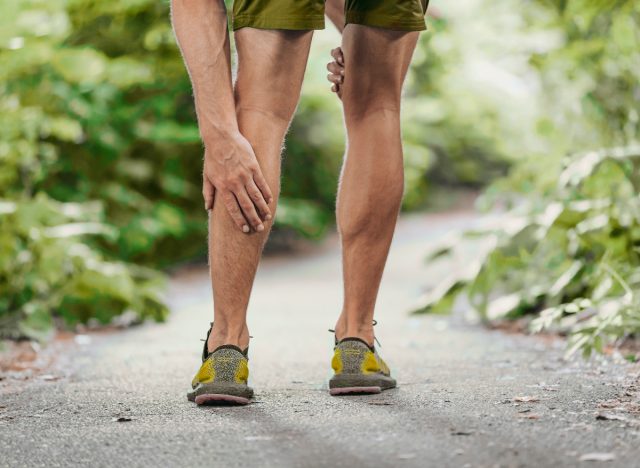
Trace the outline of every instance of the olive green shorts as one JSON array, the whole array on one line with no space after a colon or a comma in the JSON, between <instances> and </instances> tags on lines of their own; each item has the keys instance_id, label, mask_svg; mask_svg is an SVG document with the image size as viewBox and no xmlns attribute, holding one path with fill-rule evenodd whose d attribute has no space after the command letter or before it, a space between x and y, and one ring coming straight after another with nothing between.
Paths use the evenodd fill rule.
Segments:
<instances>
[{"instance_id":1,"label":"olive green shorts","mask_svg":"<svg viewBox=\"0 0 640 468\"><path fill-rule=\"evenodd\" d=\"M325 18L324 14L325 0L234 0L232 26L234 30L246 27L265 29L303 30L324 28ZM345 0L345 14L346 24L357 24L394 30L417 31L426 29L424 17L429 0Z\"/></svg>"}]
</instances>

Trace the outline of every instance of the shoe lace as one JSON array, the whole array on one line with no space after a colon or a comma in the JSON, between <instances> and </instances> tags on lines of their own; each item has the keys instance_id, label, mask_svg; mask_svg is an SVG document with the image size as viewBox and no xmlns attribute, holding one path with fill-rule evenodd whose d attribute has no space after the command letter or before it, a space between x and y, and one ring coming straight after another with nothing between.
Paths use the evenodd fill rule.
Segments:
<instances>
[{"instance_id":1,"label":"shoe lace","mask_svg":"<svg viewBox=\"0 0 640 468\"><path fill-rule=\"evenodd\" d=\"M200 341L204 342L202 357L203 362L206 360L210 353L209 354L208 347L208 340L213 328L214 322L210 322L210 327L206 335L206 339L200 339ZM253 336L250 335L249 338L253 340ZM247 350L248 352L248 346L246 350L245 351L245 355Z\"/></svg>"},{"instance_id":2,"label":"shoe lace","mask_svg":"<svg viewBox=\"0 0 640 468\"><path fill-rule=\"evenodd\" d=\"M335 345L336 344L338 343L337 337L335 337L335 330L333 329L328 329L328 331L334 334ZM374 333L374 340L377 345L381 348L382 347L379 341L375 335ZM378 322L376 321L378 320L373 319L372 322L372 326L376 326Z\"/></svg>"}]
</instances>

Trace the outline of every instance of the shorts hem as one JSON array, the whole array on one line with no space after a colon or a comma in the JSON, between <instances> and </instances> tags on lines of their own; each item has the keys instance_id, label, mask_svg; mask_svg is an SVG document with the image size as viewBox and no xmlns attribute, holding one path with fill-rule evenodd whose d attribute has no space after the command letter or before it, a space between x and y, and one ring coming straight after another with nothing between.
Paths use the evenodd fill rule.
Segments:
<instances>
[{"instance_id":1,"label":"shorts hem","mask_svg":"<svg viewBox=\"0 0 640 468\"><path fill-rule=\"evenodd\" d=\"M427 29L426 24L424 19L408 19L403 17L395 18L384 15L379 15L363 12L347 12L345 18L345 26L348 24L357 24L361 25L381 28L390 30L411 31L422 31Z\"/></svg>"},{"instance_id":2,"label":"shorts hem","mask_svg":"<svg viewBox=\"0 0 640 468\"><path fill-rule=\"evenodd\" d=\"M260 29L300 30L319 30L325 28L325 20L324 16L316 16L300 18L301 17L284 17L278 18L258 16L242 15L238 15L232 19L232 28L234 31L244 27L248 27Z\"/></svg>"}]
</instances>

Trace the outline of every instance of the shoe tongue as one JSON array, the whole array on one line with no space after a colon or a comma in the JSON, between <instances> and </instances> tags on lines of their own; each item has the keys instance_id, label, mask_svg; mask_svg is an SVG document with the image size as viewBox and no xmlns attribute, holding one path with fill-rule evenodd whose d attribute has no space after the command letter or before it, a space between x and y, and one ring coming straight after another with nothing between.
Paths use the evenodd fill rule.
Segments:
<instances>
[{"instance_id":1,"label":"shoe tongue","mask_svg":"<svg viewBox=\"0 0 640 468\"><path fill-rule=\"evenodd\" d=\"M207 359L210 353L208 351L208 340L211 333L212 332L213 322L212 323L211 321L210 326L203 344L202 359L203 362Z\"/></svg>"}]
</instances>

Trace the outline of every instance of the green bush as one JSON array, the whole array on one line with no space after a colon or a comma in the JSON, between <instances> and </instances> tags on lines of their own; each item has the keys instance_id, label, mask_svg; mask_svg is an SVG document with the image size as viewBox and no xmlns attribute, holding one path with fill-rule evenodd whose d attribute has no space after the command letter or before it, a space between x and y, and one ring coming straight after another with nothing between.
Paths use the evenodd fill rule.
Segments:
<instances>
[{"instance_id":1,"label":"green bush","mask_svg":"<svg viewBox=\"0 0 640 468\"><path fill-rule=\"evenodd\" d=\"M62 318L67 326L93 319L103 324L109 324L113 318L125 312L131 312L141 320L148 317L163 321L168 311L160 295L163 279L156 271L125 263L106 259L94 248L80 239L90 236L101 236L111 241L117 238L117 231L103 222L103 215L99 204L93 203L76 204L56 202L41 193L33 197L12 202L0 202L0 338L45 338L51 330L54 315Z\"/></svg>"},{"instance_id":2,"label":"green bush","mask_svg":"<svg viewBox=\"0 0 640 468\"><path fill-rule=\"evenodd\" d=\"M160 277L138 267L165 268L178 262L205 257L206 221L200 194L202 149L193 108L191 87L169 23L169 3L150 0L24 0L2 3L0 10L0 191L4 246L0 252L3 298L0 302L0 318L3 335L32 334L21 321L62 315L70 324L97 316L102 322L131 308L140 316L162 317L165 311L152 291ZM410 209L426 206L432 187L439 185L480 186L504 171L511 156L496 128L507 119L496 93L487 93L481 100L473 88L467 89L462 70L481 56L466 53L466 30L481 6L473 3L466 14L444 11L440 18L429 21L433 34L422 35L407 85L405 103L406 194L403 207ZM325 32L316 36L299 111L289 134L284 158L282 195L275 229L319 239L333 221L335 192L344 146L344 134L338 100L328 91L325 66L330 48L340 43L338 33ZM118 270L124 291L119 293L104 278ZM15 224L29 213L35 213L29 224ZM509 11L503 9L492 21L500 22ZM494 57L484 54L481 63L491 63ZM52 232L65 233L58 238L46 235ZM50 259L41 252L52 250Z\"/></svg>"},{"instance_id":3,"label":"green bush","mask_svg":"<svg viewBox=\"0 0 640 468\"><path fill-rule=\"evenodd\" d=\"M0 157L3 169L0 177L0 334L4 337L43 337L50 328L54 316L62 317L68 325L95 319L104 324L127 310L141 318L163 319L168 310L158 294L163 281L162 274L117 259L137 259L159 237L183 232L182 211L169 203L153 203L136 189L136 184L151 178L179 193L187 185L170 171L156 171L149 162L136 158L136 148L154 139L131 136L137 132L155 133L136 117L144 114L153 115L160 103L152 104L144 98L153 91L153 64L121 54L113 56L118 46L114 39L102 50L90 47L87 36L97 43L102 40L102 32L114 24L103 20L99 27L97 6L86 9L84 19L96 15L84 31L77 23L81 2L54 1L14 1L2 5L0 21ZM174 129L168 138L194 138L186 129ZM121 2L121 12L140 7L141 2ZM149 112L143 101L153 109Z\"/></svg>"},{"instance_id":4,"label":"green bush","mask_svg":"<svg viewBox=\"0 0 640 468\"><path fill-rule=\"evenodd\" d=\"M441 311L450 307L457 295L464 295L485 320L520 317L524 314L532 314L531 330L556 329L571 333L569 352L582 351L587 355L640 332L640 197L640 84L640 70L637 66L640 52L640 5L631 1L617 1L614 9L602 1L573 0L551 4L542 2L550 20L546 23L564 36L558 47L543 55L533 54L529 60L537 67L543 88L547 113L532 130L532 136L549 152L521 161L509 177L495 184L487 191L483 203L485 207L508 206L509 210L492 217L491 227L481 232L469 231L465 237L483 238L476 260L435 288L425 301L420 311ZM458 247L444 244L435 250L432 259ZM568 152L579 152L576 156L564 157ZM587 150L599 146L612 149Z\"/></svg>"}]
</instances>

